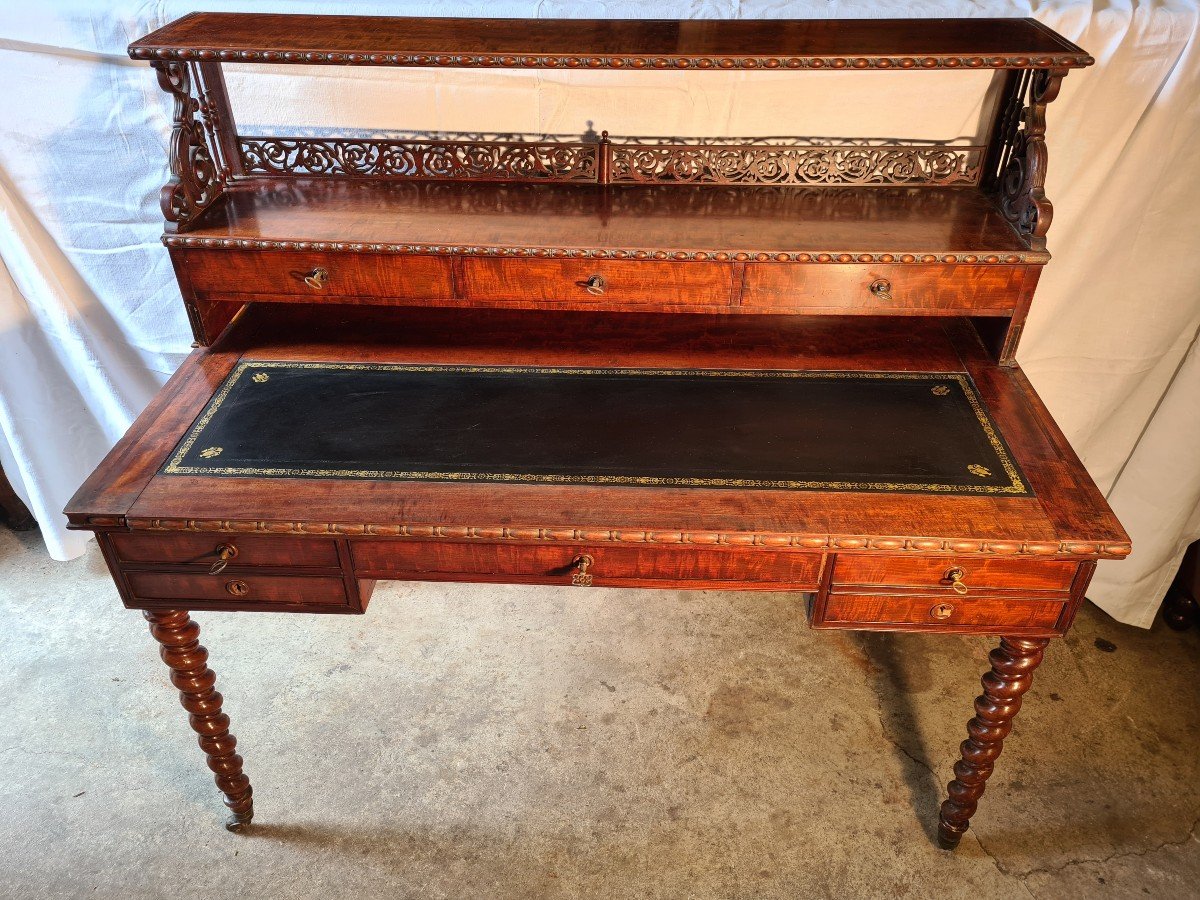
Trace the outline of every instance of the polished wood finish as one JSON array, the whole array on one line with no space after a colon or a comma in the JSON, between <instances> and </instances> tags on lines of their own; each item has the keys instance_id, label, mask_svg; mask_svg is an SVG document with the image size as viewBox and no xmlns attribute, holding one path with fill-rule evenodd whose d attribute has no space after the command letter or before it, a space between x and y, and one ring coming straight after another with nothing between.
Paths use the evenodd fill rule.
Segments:
<instances>
[{"instance_id":1,"label":"polished wood finish","mask_svg":"<svg viewBox=\"0 0 1200 900\"><path fill-rule=\"evenodd\" d=\"M216 250L188 250L177 254L177 265L185 269L192 296L207 300L230 300L246 294L258 300L276 298L290 301L357 298L413 300L448 298L455 296L450 259L436 256L415 256L403 259L375 254L331 254L310 252L232 253Z\"/></svg>"},{"instance_id":2,"label":"polished wood finish","mask_svg":"<svg viewBox=\"0 0 1200 900\"><path fill-rule=\"evenodd\" d=\"M435 581L492 582L571 585L583 557L591 560L586 570L592 579L589 586L676 587L685 584L690 588L722 590L817 590L822 554L764 551L747 556L723 550L663 550L659 548L617 547L586 543L544 546L513 544L385 540L352 543L355 573L369 577Z\"/></svg>"},{"instance_id":3,"label":"polished wood finish","mask_svg":"<svg viewBox=\"0 0 1200 900\"><path fill-rule=\"evenodd\" d=\"M227 190L225 201L186 232L167 239L170 248L251 249L310 250L367 253L607 257L620 259L755 260L845 264L864 254L877 263L941 264L947 254L953 261L995 265L1048 261L1046 253L1032 253L985 194L974 188L850 187L841 188L764 186L744 187L653 185L500 184L465 182L389 182L367 179L294 177L237 182Z\"/></svg>"},{"instance_id":4,"label":"polished wood finish","mask_svg":"<svg viewBox=\"0 0 1200 900\"><path fill-rule=\"evenodd\" d=\"M856 593L830 593L824 602L820 613L813 616L812 625L817 628L852 627L862 630L917 630L923 627L945 633L992 633L1006 631L1013 634L1054 636L1065 605L1065 599L1016 599L1004 596L980 597L959 597L955 595L875 595Z\"/></svg>"},{"instance_id":5,"label":"polished wood finish","mask_svg":"<svg viewBox=\"0 0 1200 900\"><path fill-rule=\"evenodd\" d=\"M228 61L371 65L632 68L887 68L1085 66L1093 61L1080 48L1031 19L819 20L569 20L414 18L213 13L186 15L129 46L134 59L217 59Z\"/></svg>"},{"instance_id":6,"label":"polished wood finish","mask_svg":"<svg viewBox=\"0 0 1200 900\"><path fill-rule=\"evenodd\" d=\"M965 595L983 591L1008 590L1029 591L1034 590L1070 591L1079 564L1071 562L1047 562L1035 568L1031 568L1014 559L922 556L914 558L886 559L868 557L840 556L832 573L832 589L839 590L845 586L894 586L942 592L953 592L953 584L947 574L953 570L959 570Z\"/></svg>"},{"instance_id":7,"label":"polished wood finish","mask_svg":"<svg viewBox=\"0 0 1200 900\"><path fill-rule=\"evenodd\" d=\"M1119 557L1129 553L1128 540L1055 426L1017 372L992 364L968 325L960 320L849 319L797 317L749 330L718 316L686 322L675 316L647 317L633 332L623 316L428 310L396 320L380 309L338 308L342 328L328 320L315 331L291 310L274 303L251 311L215 352L197 353L174 378L185 384L166 415L142 428L143 461L126 463L118 490L139 471L142 486L116 525L167 532L241 530L284 533L576 543L584 541L665 547L717 545L772 548L1018 556L1028 559ZM411 482L401 490L386 482L164 476L157 471L223 378L243 358L456 364L738 369L753 359L756 368L944 371L970 374L1036 496L1023 498L712 489L698 501L692 489ZM69 512L84 525L91 506L71 505Z\"/></svg>"},{"instance_id":8,"label":"polished wood finish","mask_svg":"<svg viewBox=\"0 0 1200 900\"><path fill-rule=\"evenodd\" d=\"M940 845L948 850L956 847L967 829L1013 724L1013 719L1020 710L1024 694L1030 689L1034 670L1040 665L1048 640L1005 637L990 655L991 670L982 677L983 693L975 700L975 715L968 723L968 737L960 747L961 758L954 766L955 777L948 785L949 798L941 805L938 835Z\"/></svg>"},{"instance_id":9,"label":"polished wood finish","mask_svg":"<svg viewBox=\"0 0 1200 900\"><path fill-rule=\"evenodd\" d=\"M114 533L110 538L120 561L127 563L198 566L208 569L218 562L222 549L234 551L224 567L235 572L242 567L338 567L340 563L335 542L331 540L317 540L287 537L232 536L224 535L178 534L167 538L142 534Z\"/></svg>"},{"instance_id":10,"label":"polished wood finish","mask_svg":"<svg viewBox=\"0 0 1200 900\"><path fill-rule=\"evenodd\" d=\"M733 265L728 263L699 266L672 262L631 262L600 260L544 260L464 259L461 266L461 295L468 301L489 303L493 301L574 302L585 306L604 302L631 305L652 304L659 309L672 306L729 306L733 280Z\"/></svg>"},{"instance_id":11,"label":"polished wood finish","mask_svg":"<svg viewBox=\"0 0 1200 900\"><path fill-rule=\"evenodd\" d=\"M744 270L741 303L744 307L765 307L782 312L814 312L912 315L917 313L972 310L977 315L1012 313L1020 298L1031 266L972 266L954 265L924 266L851 264L827 267L816 265L783 265L772 263L749 263Z\"/></svg>"},{"instance_id":12,"label":"polished wood finish","mask_svg":"<svg viewBox=\"0 0 1200 900\"><path fill-rule=\"evenodd\" d=\"M198 346L66 507L71 527L94 531L125 606L145 611L238 826L250 822L250 791L188 610L363 613L377 579L808 592L812 627L1002 635L941 815L940 840L952 847L966 829L1044 646L1070 628L1098 559L1127 556L1130 540L1013 358L1043 265L1052 207L1046 195L1046 110L1069 69L1091 64L1090 56L1033 20L722 21L712 22L409 19L194 13L131 45L131 56L149 61L174 104L163 234ZM1030 492L918 493L436 481L164 474L164 464L235 367L244 360L315 363L735 370L937 374L970 382ZM528 139L468 134L402 138L239 134L220 67L231 61L448 67L690 69L994 69L985 143L846 141L835 145L804 137L735 142L596 134ZM571 428L570 417L538 427Z\"/></svg>"},{"instance_id":13,"label":"polished wood finish","mask_svg":"<svg viewBox=\"0 0 1200 900\"><path fill-rule=\"evenodd\" d=\"M230 719L222 710L223 696L215 690L216 674L207 666L208 652L199 642L200 629L186 610L144 611L151 634L161 646L160 655L171 671L171 682L178 689L181 703L189 715L189 724L198 736L198 741L231 815L225 826L232 831L238 831L251 823L253 816L252 787L243 770L243 759L236 751L237 740L229 730Z\"/></svg>"}]
</instances>

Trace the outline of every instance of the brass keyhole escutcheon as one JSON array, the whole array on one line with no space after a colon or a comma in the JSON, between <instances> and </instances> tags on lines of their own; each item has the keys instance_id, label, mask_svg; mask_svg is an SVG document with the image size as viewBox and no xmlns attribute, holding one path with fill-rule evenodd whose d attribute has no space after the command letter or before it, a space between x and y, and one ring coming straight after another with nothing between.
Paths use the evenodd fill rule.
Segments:
<instances>
[{"instance_id":1,"label":"brass keyhole escutcheon","mask_svg":"<svg viewBox=\"0 0 1200 900\"><path fill-rule=\"evenodd\" d=\"M228 593L234 596L244 596L249 593L249 587L244 581L238 580L234 580L226 583L225 588Z\"/></svg>"},{"instance_id":2,"label":"brass keyhole escutcheon","mask_svg":"<svg viewBox=\"0 0 1200 900\"><path fill-rule=\"evenodd\" d=\"M594 274L585 280L582 285L588 293L595 295L603 295L607 286L606 280L599 274Z\"/></svg>"},{"instance_id":3,"label":"brass keyhole escutcheon","mask_svg":"<svg viewBox=\"0 0 1200 900\"><path fill-rule=\"evenodd\" d=\"M968 592L968 586L964 583L965 571L960 567L954 567L947 570L941 581L942 584L949 585L958 595L966 595Z\"/></svg>"},{"instance_id":4,"label":"brass keyhole escutcheon","mask_svg":"<svg viewBox=\"0 0 1200 900\"><path fill-rule=\"evenodd\" d=\"M229 561L238 555L238 550L235 545L227 543L221 543L216 546L215 551L217 559L209 570L209 574L216 575L223 571L228 565Z\"/></svg>"},{"instance_id":5,"label":"brass keyhole escutcheon","mask_svg":"<svg viewBox=\"0 0 1200 900\"><path fill-rule=\"evenodd\" d=\"M954 612L954 606L949 603L941 603L934 606L930 609L930 616L935 619L942 620L948 619Z\"/></svg>"},{"instance_id":6,"label":"brass keyhole escutcheon","mask_svg":"<svg viewBox=\"0 0 1200 900\"><path fill-rule=\"evenodd\" d=\"M869 288L870 292L878 298L884 301L890 301L893 299L891 282L886 279L877 279L870 284Z\"/></svg>"},{"instance_id":7,"label":"brass keyhole escutcheon","mask_svg":"<svg viewBox=\"0 0 1200 900\"><path fill-rule=\"evenodd\" d=\"M328 270L322 267L317 267L303 277L304 282L311 287L317 290L323 289L328 282L329 274Z\"/></svg>"},{"instance_id":8,"label":"brass keyhole escutcheon","mask_svg":"<svg viewBox=\"0 0 1200 900\"><path fill-rule=\"evenodd\" d=\"M587 554L583 554L575 560L575 565L578 570L572 575L571 586L592 586L593 576L587 571L594 563L594 558Z\"/></svg>"}]
</instances>

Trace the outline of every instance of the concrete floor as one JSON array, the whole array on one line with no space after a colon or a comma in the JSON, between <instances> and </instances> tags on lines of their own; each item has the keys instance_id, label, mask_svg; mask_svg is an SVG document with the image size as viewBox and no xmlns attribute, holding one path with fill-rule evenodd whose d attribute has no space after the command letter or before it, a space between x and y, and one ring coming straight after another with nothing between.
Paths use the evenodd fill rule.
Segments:
<instances>
[{"instance_id":1,"label":"concrete floor","mask_svg":"<svg viewBox=\"0 0 1200 900\"><path fill-rule=\"evenodd\" d=\"M5 897L418 898L1196 897L1200 895L1200 634L1126 629L1088 606L1068 639L1053 644L972 827L955 855L935 849L931 830L991 641L974 638L817 633L804 626L802 596L409 584L380 585L366 617L197 613L255 789L256 825L243 836L224 831L222 806L139 614L122 609L97 551L67 565L49 560L37 536L0 529L0 692L5 706L0 751L0 894Z\"/></svg>"}]
</instances>

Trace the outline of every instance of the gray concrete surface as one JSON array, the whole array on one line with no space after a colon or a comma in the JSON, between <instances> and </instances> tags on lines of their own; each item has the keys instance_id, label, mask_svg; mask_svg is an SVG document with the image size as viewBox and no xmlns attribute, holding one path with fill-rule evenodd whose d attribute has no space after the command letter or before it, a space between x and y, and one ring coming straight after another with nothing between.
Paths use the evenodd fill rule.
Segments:
<instances>
[{"instance_id":1,"label":"gray concrete surface","mask_svg":"<svg viewBox=\"0 0 1200 900\"><path fill-rule=\"evenodd\" d=\"M0 756L0 894L5 897L416 898L1197 897L1200 891L1200 635L1122 628L1088 607L1069 638L1052 646L970 832L955 855L935 849L932 825L991 643L974 638L817 633L804 626L802 596L405 584L381 585L365 617L197 613L256 794L256 825L244 836L224 832L222 806L139 614L121 609L97 551L67 565L49 560L37 536L0 530L0 691L4 704Z\"/></svg>"}]
</instances>

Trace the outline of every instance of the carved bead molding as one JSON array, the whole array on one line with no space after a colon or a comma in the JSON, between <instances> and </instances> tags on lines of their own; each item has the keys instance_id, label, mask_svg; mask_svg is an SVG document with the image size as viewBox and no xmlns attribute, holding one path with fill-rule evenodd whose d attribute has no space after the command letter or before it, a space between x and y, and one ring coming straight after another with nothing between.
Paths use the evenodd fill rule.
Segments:
<instances>
[{"instance_id":1,"label":"carved bead molding","mask_svg":"<svg viewBox=\"0 0 1200 900\"><path fill-rule=\"evenodd\" d=\"M154 62L160 87L174 97L173 126L169 144L169 165L171 178L161 191L160 204L165 219L179 227L193 222L219 197L225 186L227 174L216 162L210 140L218 126L213 105L193 96L194 66L181 62Z\"/></svg>"},{"instance_id":2,"label":"carved bead molding","mask_svg":"<svg viewBox=\"0 0 1200 900\"><path fill-rule=\"evenodd\" d=\"M277 520L259 521L178 519L128 517L125 524L133 530L394 537L398 538L570 543L598 543L785 548L810 550L948 552L958 554L971 554L1048 556L1124 557L1132 551L1130 543L989 541L936 538L800 534L765 532L651 531L632 529L442 525L327 523Z\"/></svg>"},{"instance_id":3,"label":"carved bead molding","mask_svg":"<svg viewBox=\"0 0 1200 900\"><path fill-rule=\"evenodd\" d=\"M135 47L130 48L130 58L141 60L176 60L423 67L482 68L701 69L1023 69L1034 67L1077 68L1093 65L1094 58L1080 53L1039 56L965 56L961 55L844 57L830 56L757 57L593 55L568 54L548 55L521 54L511 55L489 54L355 53L317 51L240 50L185 47Z\"/></svg>"},{"instance_id":4,"label":"carved bead molding","mask_svg":"<svg viewBox=\"0 0 1200 900\"><path fill-rule=\"evenodd\" d=\"M769 251L699 250L552 248L306 241L208 237L167 234L161 239L167 247L181 249L201 249L262 250L476 256L520 258L562 258L632 260L796 262L801 263L882 263L994 265L1043 264L1051 259L1048 253L1024 251L1006 254L877 252L871 253L836 251Z\"/></svg>"},{"instance_id":5,"label":"carved bead molding","mask_svg":"<svg viewBox=\"0 0 1200 900\"><path fill-rule=\"evenodd\" d=\"M384 140L241 137L239 141L243 167L247 175L357 176L379 178L434 178L464 180L542 180L595 182L597 178L597 153L595 144L439 141L412 142Z\"/></svg>"},{"instance_id":6,"label":"carved bead molding","mask_svg":"<svg viewBox=\"0 0 1200 900\"><path fill-rule=\"evenodd\" d=\"M909 185L978 184L984 147L842 146L820 147L705 146L689 147L612 146L611 179L613 183L752 184Z\"/></svg>"},{"instance_id":7,"label":"carved bead molding","mask_svg":"<svg viewBox=\"0 0 1200 900\"><path fill-rule=\"evenodd\" d=\"M1002 142L997 169L988 176L1000 209L1008 221L1027 238L1032 249L1044 250L1046 246L1045 236L1051 223L1053 208L1044 191L1047 164L1046 133L1046 108L1057 97L1066 69L1040 69L1024 74L1016 89L1010 94L1008 106L1003 113L999 125L999 137Z\"/></svg>"}]
</instances>

